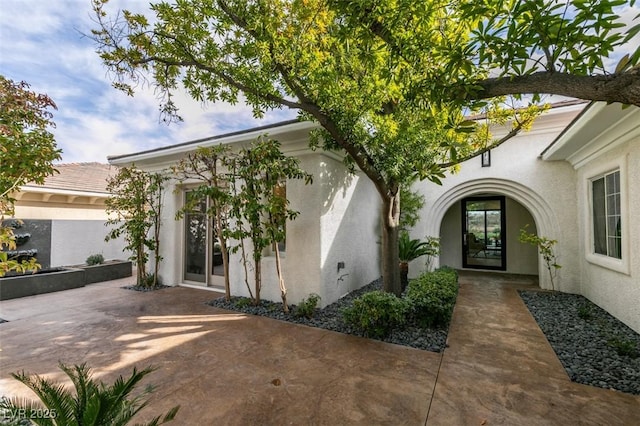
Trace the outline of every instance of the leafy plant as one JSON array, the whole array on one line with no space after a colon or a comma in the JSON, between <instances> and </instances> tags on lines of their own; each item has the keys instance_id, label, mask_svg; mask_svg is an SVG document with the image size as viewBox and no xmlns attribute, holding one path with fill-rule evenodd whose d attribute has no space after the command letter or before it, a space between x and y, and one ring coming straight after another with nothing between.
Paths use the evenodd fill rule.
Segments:
<instances>
[{"instance_id":1,"label":"leafy plant","mask_svg":"<svg viewBox=\"0 0 640 426\"><path fill-rule=\"evenodd\" d=\"M103 255L101 254L93 254L95 255L91 255L86 259L85 263L90 266L95 265L103 264L105 260Z\"/></svg>"},{"instance_id":2,"label":"leafy plant","mask_svg":"<svg viewBox=\"0 0 640 426\"><path fill-rule=\"evenodd\" d=\"M592 319L593 315L590 305L586 303L578 307L577 311L578 317L584 320L588 320Z\"/></svg>"},{"instance_id":3,"label":"leafy plant","mask_svg":"<svg viewBox=\"0 0 640 426\"><path fill-rule=\"evenodd\" d=\"M403 299L399 298L393 294L381 291L374 291L365 294L355 299L351 307L345 308L342 312L344 321L349 325L360 331L367 337L382 338L386 336L395 328L404 325L406 321L407 305Z\"/></svg>"},{"instance_id":4,"label":"leafy plant","mask_svg":"<svg viewBox=\"0 0 640 426\"><path fill-rule=\"evenodd\" d=\"M312 293L305 299L304 297L302 300L297 306L294 315L298 317L312 318L315 312L317 305L321 298L318 294Z\"/></svg>"},{"instance_id":5,"label":"leafy plant","mask_svg":"<svg viewBox=\"0 0 640 426\"><path fill-rule=\"evenodd\" d=\"M158 270L161 259L160 252L160 236L161 214L163 202L164 182L169 178L161 173L152 173L141 170L133 166L120 168L115 176L108 179L107 184L107 189L111 195L106 201L106 211L112 215L105 224L109 226L115 226L104 239L108 241L123 236L127 244L126 249L131 250L132 254L129 259L135 262L137 266L137 285L143 286L148 284L144 278L149 275L158 277ZM148 255L147 250L154 251L154 274L147 274ZM152 286L157 285L154 280Z\"/></svg>"},{"instance_id":6,"label":"leafy plant","mask_svg":"<svg viewBox=\"0 0 640 426\"><path fill-rule=\"evenodd\" d=\"M616 350L617 354L621 356L627 356L634 359L639 357L640 353L638 349L638 345L634 341L618 338L613 338L608 341L608 345Z\"/></svg>"},{"instance_id":7,"label":"leafy plant","mask_svg":"<svg viewBox=\"0 0 640 426\"><path fill-rule=\"evenodd\" d=\"M55 126L50 109L57 109L56 104L48 95L32 92L26 82L17 83L0 75L0 245L0 278L10 271L22 272L35 271L41 267L35 258L26 259L9 255L8 251L16 250L16 239L13 225L21 223L15 220L8 224L4 222L5 215L11 215L14 210L14 200L13 195L23 185L29 182L43 184L46 177L56 173L53 162L60 159L61 152L56 146L54 136L49 129Z\"/></svg>"},{"instance_id":8,"label":"leafy plant","mask_svg":"<svg viewBox=\"0 0 640 426\"><path fill-rule=\"evenodd\" d=\"M31 389L39 399L39 403L17 398L4 398L0 400L0 409L11 416L12 413L23 413L32 414L30 421L38 425L57 425L116 426L128 424L137 413L149 404L147 397L154 389L150 385L139 396L131 397L131 394L140 381L155 369L148 367L139 371L134 367L132 374L125 380L121 375L111 386L93 379L91 370L84 364L70 367L60 363L59 367L71 380L75 393L61 385L39 376L29 376L24 372L12 373L13 377ZM152 426L163 424L174 419L180 407L176 405L164 415L157 416L146 424Z\"/></svg>"},{"instance_id":9,"label":"leafy plant","mask_svg":"<svg viewBox=\"0 0 640 426\"><path fill-rule=\"evenodd\" d=\"M447 325L451 317L455 303L458 291L458 284L457 273L448 269L439 269L432 272L427 272L410 282L408 288L406 298L410 306L412 316L419 324L425 327L436 326L443 326Z\"/></svg>"},{"instance_id":10,"label":"leafy plant","mask_svg":"<svg viewBox=\"0 0 640 426\"><path fill-rule=\"evenodd\" d=\"M427 237L427 241L423 241L416 239L411 239L407 231L401 231L399 239L399 253L402 288L404 290L408 282L408 264L409 262L422 256L429 256L429 259L439 253L439 239L435 237Z\"/></svg>"},{"instance_id":11,"label":"leafy plant","mask_svg":"<svg viewBox=\"0 0 640 426\"><path fill-rule=\"evenodd\" d=\"M236 307L241 308L245 308L253 305L252 299L250 298L240 297L242 298L237 298L234 303Z\"/></svg>"},{"instance_id":12,"label":"leafy plant","mask_svg":"<svg viewBox=\"0 0 640 426\"><path fill-rule=\"evenodd\" d=\"M554 247L558 240L553 240L546 237L541 237L535 234L526 232L529 225L527 225L522 229L520 230L519 239L520 243L527 243L536 246L539 252L542 256L549 274L552 290L555 290L554 278L555 278L557 270L562 267L557 262L557 257L555 253Z\"/></svg>"}]
</instances>

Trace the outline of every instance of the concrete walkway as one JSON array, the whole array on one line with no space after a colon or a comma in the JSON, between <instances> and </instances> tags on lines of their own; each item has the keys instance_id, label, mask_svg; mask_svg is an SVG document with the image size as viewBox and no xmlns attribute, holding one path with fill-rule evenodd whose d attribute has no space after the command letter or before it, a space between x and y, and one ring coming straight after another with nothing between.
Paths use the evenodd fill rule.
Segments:
<instances>
[{"instance_id":1,"label":"concrete walkway","mask_svg":"<svg viewBox=\"0 0 640 426\"><path fill-rule=\"evenodd\" d=\"M400 425L582 424L635 425L640 417L640 397L571 383L515 290L525 284L490 275L463 275L449 338L450 346L442 355L268 319L219 310L204 304L218 294L190 288L171 288L149 294L119 289L127 280L98 284L75 290L0 302L0 318L11 321L0 325L0 395L33 396L25 387L10 377L11 372L22 370L62 380L57 360L70 364L88 362L99 379L108 381L150 364L159 367L145 382L158 386L151 403L141 415L141 421L181 404L175 425L318 425L377 424Z\"/></svg>"}]
</instances>

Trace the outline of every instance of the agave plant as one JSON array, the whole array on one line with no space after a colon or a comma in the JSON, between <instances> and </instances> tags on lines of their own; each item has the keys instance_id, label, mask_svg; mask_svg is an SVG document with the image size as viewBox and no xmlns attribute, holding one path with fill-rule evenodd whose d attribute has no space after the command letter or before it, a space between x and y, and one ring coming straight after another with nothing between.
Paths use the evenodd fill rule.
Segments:
<instances>
[{"instance_id":1,"label":"agave plant","mask_svg":"<svg viewBox=\"0 0 640 426\"><path fill-rule=\"evenodd\" d=\"M121 376L111 385L106 385L102 382L93 379L91 370L84 364L68 367L60 362L59 367L71 380L75 389L75 394L63 385L38 376L30 376L23 371L19 373L12 373L13 377L29 387L39 398L39 402L16 398L0 398L0 410L9 420L13 420L16 424L23 424L26 419L32 422L26 424L66 426L112 426L127 425L138 412L148 404L147 396L154 390L150 385L138 396L130 398L130 395L138 383L148 374L155 370L151 366L139 371L134 367L131 376L126 380ZM167 414L156 417L145 425L151 426L160 425L174 419L180 406L175 406Z\"/></svg>"},{"instance_id":2,"label":"agave plant","mask_svg":"<svg viewBox=\"0 0 640 426\"><path fill-rule=\"evenodd\" d=\"M439 250L439 242L438 238L428 237L426 241L422 241L418 239L411 239L407 231L402 231L399 236L399 250L400 268L402 289L404 290L408 282L408 266L409 262L423 256L434 256L438 254Z\"/></svg>"}]
</instances>

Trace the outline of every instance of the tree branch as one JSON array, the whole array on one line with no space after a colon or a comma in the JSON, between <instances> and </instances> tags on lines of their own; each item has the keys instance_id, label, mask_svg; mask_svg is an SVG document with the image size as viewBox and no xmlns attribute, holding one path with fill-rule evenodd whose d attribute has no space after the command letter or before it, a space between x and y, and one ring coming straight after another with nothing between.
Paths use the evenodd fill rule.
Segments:
<instances>
[{"instance_id":1,"label":"tree branch","mask_svg":"<svg viewBox=\"0 0 640 426\"><path fill-rule=\"evenodd\" d=\"M479 88L474 94L460 94L456 97L467 99L483 99L516 94L554 94L595 101L616 102L633 105L640 106L640 67L627 72L609 75L591 76L581 76L564 73L542 71L528 75L491 78L474 82Z\"/></svg>"},{"instance_id":2,"label":"tree branch","mask_svg":"<svg viewBox=\"0 0 640 426\"><path fill-rule=\"evenodd\" d=\"M496 148L515 136L522 130L522 124L519 124L503 137L497 141L491 144L480 150L474 152L466 156L461 158L454 162L450 162L438 164L439 168L448 168L453 166L459 164L476 157L492 149Z\"/></svg>"}]
</instances>

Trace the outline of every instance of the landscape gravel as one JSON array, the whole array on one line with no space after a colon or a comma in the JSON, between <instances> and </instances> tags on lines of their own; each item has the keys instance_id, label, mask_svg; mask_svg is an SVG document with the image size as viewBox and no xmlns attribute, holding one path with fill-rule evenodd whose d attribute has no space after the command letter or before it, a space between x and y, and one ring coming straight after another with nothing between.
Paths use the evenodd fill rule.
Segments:
<instances>
[{"instance_id":1,"label":"landscape gravel","mask_svg":"<svg viewBox=\"0 0 640 426\"><path fill-rule=\"evenodd\" d=\"M640 395L640 335L599 307L580 295L541 291L521 291L520 295L554 350L572 381L579 383Z\"/></svg>"},{"instance_id":2,"label":"landscape gravel","mask_svg":"<svg viewBox=\"0 0 640 426\"><path fill-rule=\"evenodd\" d=\"M289 314L283 313L282 304L264 301L258 306L237 303L243 298L234 297L228 302L221 297L208 303L214 307L242 312L248 314L264 316L276 319L325 329L358 336L362 336L362 334L345 324L342 318L341 310L352 305L353 300L364 293L382 289L382 283L379 279L347 295L322 309L317 308L312 318L299 317L295 316L296 306L291 304ZM439 353L445 348L448 330L442 328L434 329L422 328L415 325L410 325L402 330L393 331L389 336L381 340L387 342Z\"/></svg>"}]
</instances>

